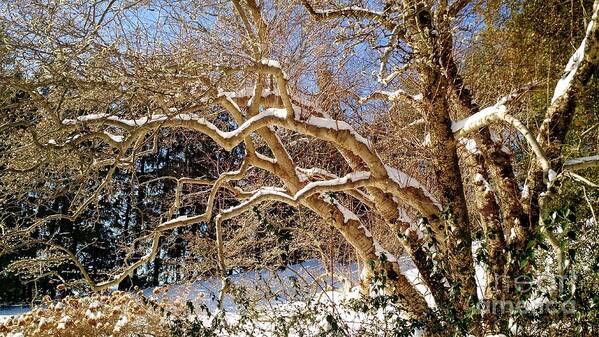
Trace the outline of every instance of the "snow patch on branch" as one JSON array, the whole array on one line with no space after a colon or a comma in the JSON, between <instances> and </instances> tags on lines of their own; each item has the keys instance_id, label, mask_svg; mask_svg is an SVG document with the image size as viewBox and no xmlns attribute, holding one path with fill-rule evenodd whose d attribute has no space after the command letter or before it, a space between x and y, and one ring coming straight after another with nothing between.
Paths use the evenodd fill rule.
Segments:
<instances>
[{"instance_id":1,"label":"snow patch on branch","mask_svg":"<svg viewBox=\"0 0 599 337\"><path fill-rule=\"evenodd\" d=\"M262 154L262 153L256 151L255 153L256 157L262 160L269 162L273 164L275 164L277 163L276 159L270 157Z\"/></svg>"},{"instance_id":2,"label":"snow patch on branch","mask_svg":"<svg viewBox=\"0 0 599 337\"><path fill-rule=\"evenodd\" d=\"M303 168L297 167L299 168L296 168L297 171L309 176L321 175L322 176L330 178L336 178L337 176L321 168L315 167L309 169Z\"/></svg>"},{"instance_id":3,"label":"snow patch on branch","mask_svg":"<svg viewBox=\"0 0 599 337\"><path fill-rule=\"evenodd\" d=\"M356 221L360 221L356 214L351 211L341 204L336 200L333 200L332 204L343 214L344 219L344 223L347 223L352 220Z\"/></svg>"},{"instance_id":4,"label":"snow patch on branch","mask_svg":"<svg viewBox=\"0 0 599 337\"><path fill-rule=\"evenodd\" d=\"M561 97L567 92L570 87L575 74L582 61L584 57L584 53L586 38L580 46L576 51L571 57L564 71L563 75L558 82L555 88L551 103L553 103Z\"/></svg>"},{"instance_id":5,"label":"snow patch on branch","mask_svg":"<svg viewBox=\"0 0 599 337\"><path fill-rule=\"evenodd\" d=\"M458 140L465 148L469 153L474 154L480 154L480 152L477 145L475 140L470 138L462 138Z\"/></svg>"},{"instance_id":6,"label":"snow patch on branch","mask_svg":"<svg viewBox=\"0 0 599 337\"><path fill-rule=\"evenodd\" d=\"M77 121L84 122L90 121L107 117L109 117L109 115L105 114L88 114L90 115L81 116L77 118Z\"/></svg>"},{"instance_id":7,"label":"snow patch on branch","mask_svg":"<svg viewBox=\"0 0 599 337\"><path fill-rule=\"evenodd\" d=\"M492 186L489 183L480 173L477 173L474 178L475 182L480 183L485 187L485 191L484 192L485 194L489 194L493 192Z\"/></svg>"},{"instance_id":8,"label":"snow patch on branch","mask_svg":"<svg viewBox=\"0 0 599 337\"><path fill-rule=\"evenodd\" d=\"M411 127L424 124L425 122L426 121L422 118L418 118L420 119L417 119L411 122L406 126Z\"/></svg>"},{"instance_id":9,"label":"snow patch on branch","mask_svg":"<svg viewBox=\"0 0 599 337\"><path fill-rule=\"evenodd\" d=\"M155 121L162 121L167 120L168 116L160 114L147 117L143 117L136 119L127 119L121 118L117 116L105 114L90 114L88 115L80 116L75 119L67 119L63 120L63 125L74 125L80 123L84 123L102 120L112 121L124 124L132 127L145 125L147 123Z\"/></svg>"},{"instance_id":10,"label":"snow patch on branch","mask_svg":"<svg viewBox=\"0 0 599 337\"><path fill-rule=\"evenodd\" d=\"M288 200L294 200L290 195L286 193L285 189L277 187L263 187L254 192L250 198L239 204L235 206L230 207L222 211L221 213L229 213L242 208L253 202L257 199L263 196L269 196L267 195L276 196Z\"/></svg>"},{"instance_id":11,"label":"snow patch on branch","mask_svg":"<svg viewBox=\"0 0 599 337\"><path fill-rule=\"evenodd\" d=\"M294 200L297 200L303 196L304 194L317 187L331 187L343 185L353 182L357 182L363 180L368 180L370 177L370 172L361 171L357 172L354 172L342 177L334 179L311 182L305 186L294 195Z\"/></svg>"},{"instance_id":12,"label":"snow patch on branch","mask_svg":"<svg viewBox=\"0 0 599 337\"><path fill-rule=\"evenodd\" d=\"M369 142L366 138L359 134L351 125L346 122L332 119L328 118L323 118L314 116L310 116L307 120L303 121L307 124L321 128L333 130L338 131L349 131L356 140L370 147ZM301 121L300 116L296 114L296 120Z\"/></svg>"},{"instance_id":13,"label":"snow patch on branch","mask_svg":"<svg viewBox=\"0 0 599 337\"><path fill-rule=\"evenodd\" d=\"M413 187L422 190L427 198L428 198L434 203L437 208L442 209L442 207L440 203L427 188L426 188L415 178L409 175L404 172L392 167L388 165L385 165L385 168L389 177L395 182L400 185L401 188L409 187Z\"/></svg>"},{"instance_id":14,"label":"snow patch on branch","mask_svg":"<svg viewBox=\"0 0 599 337\"><path fill-rule=\"evenodd\" d=\"M487 281L488 283L487 274L485 268L489 267L481 262L479 262L477 258L478 252L482 247L482 241L478 240L473 240L471 246L471 252L473 257L475 270L475 280L477 287L477 295L480 300L484 300L484 294L487 287Z\"/></svg>"},{"instance_id":15,"label":"snow patch on branch","mask_svg":"<svg viewBox=\"0 0 599 337\"><path fill-rule=\"evenodd\" d=\"M548 175L547 175L549 182L550 182L554 181L557 177L558 176L557 172L552 169L549 169L548 171Z\"/></svg>"},{"instance_id":16,"label":"snow patch on branch","mask_svg":"<svg viewBox=\"0 0 599 337\"><path fill-rule=\"evenodd\" d=\"M280 62L276 61L277 60L268 59L264 59L259 62L262 64L271 67L273 67L281 69L281 67Z\"/></svg>"},{"instance_id":17,"label":"snow patch on branch","mask_svg":"<svg viewBox=\"0 0 599 337\"><path fill-rule=\"evenodd\" d=\"M272 186L268 187L263 187L259 189L252 192L254 194L262 194L260 195L269 194L279 194L284 197L291 198L287 193L286 195L286 189L282 187L275 187Z\"/></svg>"},{"instance_id":18,"label":"snow patch on branch","mask_svg":"<svg viewBox=\"0 0 599 337\"><path fill-rule=\"evenodd\" d=\"M384 255L385 260L393 263L398 262L397 258L392 254L382 247L378 241L378 240L374 239L374 238L371 232L362 224L360 224L359 229L363 230L366 236L370 238L372 238L374 249L375 247L375 255L380 258Z\"/></svg>"},{"instance_id":19,"label":"snow patch on branch","mask_svg":"<svg viewBox=\"0 0 599 337\"><path fill-rule=\"evenodd\" d=\"M288 115L287 110L283 108L270 108L265 111L271 111L273 116L274 116L281 119L286 119Z\"/></svg>"},{"instance_id":20,"label":"snow patch on branch","mask_svg":"<svg viewBox=\"0 0 599 337\"><path fill-rule=\"evenodd\" d=\"M565 168L569 169L573 169L584 168L596 165L599 165L599 155L593 155L595 156L590 156L570 159L565 161L564 166Z\"/></svg>"},{"instance_id":21,"label":"snow patch on branch","mask_svg":"<svg viewBox=\"0 0 599 337\"><path fill-rule=\"evenodd\" d=\"M411 103L422 101L424 95L420 94L411 95L402 89L399 89L394 91L388 91L382 90L373 92L367 97L360 98L360 103L364 103L372 99L383 99L387 100L391 102L395 102L404 99Z\"/></svg>"},{"instance_id":22,"label":"snow patch on branch","mask_svg":"<svg viewBox=\"0 0 599 337\"><path fill-rule=\"evenodd\" d=\"M398 207L398 219L403 222L408 223L411 225L415 223L414 219L413 219L410 217L405 209L401 207ZM395 197L394 196L394 201L397 203L399 203Z\"/></svg>"},{"instance_id":23,"label":"snow patch on branch","mask_svg":"<svg viewBox=\"0 0 599 337\"><path fill-rule=\"evenodd\" d=\"M96 114L81 116L76 119L67 119L62 122L66 125L74 125L80 123L86 123L105 120L122 124L129 127L140 127L150 123L163 122L170 120L181 121L193 121L215 132L220 137L224 139L232 139L254 124L263 119L271 117L275 117L279 119L287 119L287 111L283 109L270 108L256 115L249 119L234 130L226 132L221 130L216 126L204 118L196 114L179 114L172 116L162 115L160 114L143 117L136 119L126 119L111 115ZM119 139L117 135L116 138L110 137L116 141Z\"/></svg>"},{"instance_id":24,"label":"snow patch on branch","mask_svg":"<svg viewBox=\"0 0 599 337\"><path fill-rule=\"evenodd\" d=\"M383 16L382 12L375 11L357 6L346 6L348 7L343 7L335 9L325 9L317 10L313 9L314 13L320 15L324 16L328 16L342 14L351 15L352 12L375 16Z\"/></svg>"},{"instance_id":25,"label":"snow patch on branch","mask_svg":"<svg viewBox=\"0 0 599 337\"><path fill-rule=\"evenodd\" d=\"M428 147L431 146L432 142L431 141L431 136L429 132L428 131L425 135L424 139L422 143L422 144L424 147Z\"/></svg>"},{"instance_id":26,"label":"snow patch on branch","mask_svg":"<svg viewBox=\"0 0 599 337\"><path fill-rule=\"evenodd\" d=\"M119 135L115 135L110 133L106 131L104 131L105 136L106 135L115 142L117 143L121 143L124 139L124 136Z\"/></svg>"},{"instance_id":27,"label":"snow patch on branch","mask_svg":"<svg viewBox=\"0 0 599 337\"><path fill-rule=\"evenodd\" d=\"M408 94L405 90L401 89L389 93L389 97L388 95L390 101L395 101L400 99L400 97L403 97L411 99L413 101L420 101L423 99L423 95L421 93L413 95Z\"/></svg>"},{"instance_id":28,"label":"snow patch on branch","mask_svg":"<svg viewBox=\"0 0 599 337\"><path fill-rule=\"evenodd\" d=\"M396 257L381 246L377 239L373 239L373 244L375 248L375 255L380 258L384 255L385 260L390 262L395 263L398 261Z\"/></svg>"},{"instance_id":29,"label":"snow patch on branch","mask_svg":"<svg viewBox=\"0 0 599 337\"><path fill-rule=\"evenodd\" d=\"M525 183L523 186L521 193L521 198L523 199L527 199L529 198L530 190L529 185Z\"/></svg>"},{"instance_id":30,"label":"snow patch on branch","mask_svg":"<svg viewBox=\"0 0 599 337\"><path fill-rule=\"evenodd\" d=\"M507 112L507 108L504 100L501 100L494 105L486 108L470 116L463 119L457 121L453 121L451 127L453 133L456 133L462 130L468 130L468 131L477 129L487 125L496 118L498 114L505 113Z\"/></svg>"},{"instance_id":31,"label":"snow patch on branch","mask_svg":"<svg viewBox=\"0 0 599 337\"><path fill-rule=\"evenodd\" d=\"M283 70L279 61L274 60L270 59L262 59L260 62L262 65L273 68L277 68L277 69L281 70L282 75L285 80L288 80L288 76L287 75Z\"/></svg>"},{"instance_id":32,"label":"snow patch on branch","mask_svg":"<svg viewBox=\"0 0 599 337\"><path fill-rule=\"evenodd\" d=\"M416 233L419 240L424 239L424 228L421 228L421 224L416 220L411 217L404 208L398 206L398 220L403 222L409 224L404 233L406 237L410 237L410 232ZM394 195L393 200L399 205L400 203Z\"/></svg>"},{"instance_id":33,"label":"snow patch on branch","mask_svg":"<svg viewBox=\"0 0 599 337\"><path fill-rule=\"evenodd\" d=\"M173 224L186 221L190 219L191 218L187 215L183 215L178 217L162 223L160 226L160 227L169 226Z\"/></svg>"},{"instance_id":34,"label":"snow patch on branch","mask_svg":"<svg viewBox=\"0 0 599 337\"><path fill-rule=\"evenodd\" d=\"M345 7L338 10L341 11L350 11L367 13L379 16L383 16L383 14L384 13L372 10L371 10L357 6L347 6L349 7ZM322 11L323 14L331 11L326 11ZM333 11L335 10L330 10Z\"/></svg>"}]
</instances>

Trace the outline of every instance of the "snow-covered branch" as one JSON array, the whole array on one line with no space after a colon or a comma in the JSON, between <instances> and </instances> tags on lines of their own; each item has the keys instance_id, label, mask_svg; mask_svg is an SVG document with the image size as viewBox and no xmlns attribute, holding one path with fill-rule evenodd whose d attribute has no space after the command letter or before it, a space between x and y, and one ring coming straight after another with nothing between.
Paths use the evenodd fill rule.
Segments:
<instances>
[{"instance_id":1,"label":"snow-covered branch","mask_svg":"<svg viewBox=\"0 0 599 337\"><path fill-rule=\"evenodd\" d=\"M348 150L357 156L367 164L374 179L390 178L387 169L379 156L370 146L369 141L358 133L352 126L345 122L329 118L327 114L323 114L323 117L309 116L304 119L299 111L294 108L287 87L287 81L284 74L278 65L270 63L266 64L262 62L255 70L271 74L276 77L279 90L283 104L288 116L293 114L294 118L288 118L283 121L273 121L276 125L297 132L331 142L335 146ZM417 186L401 187L401 184L386 184L385 189L398 195L400 199L424 214L428 216L437 212L429 207L434 204L433 208L438 209L438 202L430 197L430 193Z\"/></svg>"},{"instance_id":2,"label":"snow-covered branch","mask_svg":"<svg viewBox=\"0 0 599 337\"><path fill-rule=\"evenodd\" d=\"M163 127L183 127L198 131L208 136L225 149L230 150L236 146L246 137L258 129L275 124L274 121L278 119L285 119L287 116L285 110L279 109L269 109L249 119L233 131L223 131L206 119L195 114L178 114L173 116L161 115L153 115L133 120L122 118L112 115L88 115L80 117L75 120L66 120L62 123L66 125L87 124L103 124L116 125L136 132ZM121 144L128 145L126 141Z\"/></svg>"},{"instance_id":3,"label":"snow-covered branch","mask_svg":"<svg viewBox=\"0 0 599 337\"><path fill-rule=\"evenodd\" d=\"M133 120L120 118L116 116L96 115L89 115L80 117L76 120L67 120L62 123L69 125L82 124L101 124L106 122L112 126L116 124L125 126L129 131L134 132L160 127L184 127L198 131L207 135L224 148L229 150L236 146L253 132L259 129L269 126L277 126L325 140L354 152L370 166L374 178L379 179L389 177L394 174L389 172L376 153L370 147L369 141L358 133L352 126L345 122L322 117L310 116L304 121L298 111L293 111L295 118L288 118L288 108L269 108L250 118L235 130L226 132L219 129L204 118L194 114L178 114L173 116L159 115L154 115ZM403 181L398 180L399 188L394 190L403 193L402 200L407 201L412 200L410 190L401 188L407 186L421 189L429 198L429 204L439 204L421 184L407 184ZM276 65L269 64L266 66L276 68ZM409 181L415 181L414 177L409 179Z\"/></svg>"},{"instance_id":4,"label":"snow-covered branch","mask_svg":"<svg viewBox=\"0 0 599 337\"><path fill-rule=\"evenodd\" d=\"M308 169L298 167L296 170L300 176L301 180L307 181L310 179L320 178L321 179L338 179L338 176L321 168L315 167ZM372 197L367 194L359 189L351 189L344 192L353 197L371 209L375 209L376 207Z\"/></svg>"},{"instance_id":5,"label":"snow-covered branch","mask_svg":"<svg viewBox=\"0 0 599 337\"><path fill-rule=\"evenodd\" d=\"M393 103L398 101L402 101L411 105L415 105L423 99L421 94L412 95L408 93L403 89L399 89L394 91L385 91L381 90L379 91L375 91L367 96L360 99L360 103L365 103L371 100L386 100Z\"/></svg>"},{"instance_id":6,"label":"snow-covered branch","mask_svg":"<svg viewBox=\"0 0 599 337\"><path fill-rule=\"evenodd\" d=\"M596 166L599 166L599 155L593 155L595 156L590 156L570 159L565 161L563 167L564 165L564 170L569 170L574 171Z\"/></svg>"},{"instance_id":7,"label":"snow-covered branch","mask_svg":"<svg viewBox=\"0 0 599 337\"><path fill-rule=\"evenodd\" d=\"M310 15L316 19L321 20L339 18L352 18L373 20L378 22L388 29L392 30L396 27L391 21L386 19L383 12L380 12L356 6L350 6L333 9L315 9L308 0L302 0L302 3Z\"/></svg>"},{"instance_id":8,"label":"snow-covered branch","mask_svg":"<svg viewBox=\"0 0 599 337\"><path fill-rule=\"evenodd\" d=\"M599 3L595 2L591 19L588 23L585 36L580 45L570 58L565 68L562 76L558 82L555 88L551 103L553 104L571 90L575 76L577 75L579 69L584 61L588 61L592 53L596 54L597 53L592 44L589 47L589 40L591 39L595 40L597 38L592 35L597 28L597 23L599 7Z\"/></svg>"},{"instance_id":9,"label":"snow-covered branch","mask_svg":"<svg viewBox=\"0 0 599 337\"><path fill-rule=\"evenodd\" d=\"M477 130L488 125L493 122L498 120L502 120L507 113L507 104L518 98L521 94L536 86L536 83L532 83L524 86L499 99L495 104L479 111L472 115L460 120L452 122L451 128L453 133L460 138L469 133Z\"/></svg>"},{"instance_id":10,"label":"snow-covered branch","mask_svg":"<svg viewBox=\"0 0 599 337\"><path fill-rule=\"evenodd\" d=\"M390 75L386 75L386 71L388 63L389 58L395 49L396 45L398 42L401 33L399 25L396 25L391 32L391 36L388 41L387 47L384 49L382 54L380 58L380 63L378 77L378 82L385 86L404 70L407 68L407 64L401 69L394 70Z\"/></svg>"},{"instance_id":11,"label":"snow-covered branch","mask_svg":"<svg viewBox=\"0 0 599 337\"><path fill-rule=\"evenodd\" d=\"M330 192L336 192L359 188L372 183L369 172L358 172L351 173L343 177L329 180L311 182L307 184L295 194L291 195L279 188L269 187L262 188L257 191L249 198L238 205L234 206L222 211L220 216L224 220L239 215L251 208L251 206L267 201L276 201L285 203L293 206L297 206L304 200L315 194Z\"/></svg>"},{"instance_id":12,"label":"snow-covered branch","mask_svg":"<svg viewBox=\"0 0 599 337\"><path fill-rule=\"evenodd\" d=\"M502 97L497 103L461 120L452 122L451 128L457 138L463 138L468 134L497 121L502 121L513 127L522 134L536 156L544 172L550 171L550 165L545 155L538 142L527 127L516 118L508 113L508 109L506 104L518 97L524 91L526 91L536 84L531 84L513 92L509 95Z\"/></svg>"}]
</instances>

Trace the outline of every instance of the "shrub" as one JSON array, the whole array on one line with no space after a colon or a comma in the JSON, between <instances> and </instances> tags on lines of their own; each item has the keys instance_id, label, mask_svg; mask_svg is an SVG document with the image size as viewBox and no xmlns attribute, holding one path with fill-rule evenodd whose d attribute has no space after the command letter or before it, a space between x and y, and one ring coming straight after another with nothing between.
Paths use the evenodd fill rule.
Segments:
<instances>
[{"instance_id":1,"label":"shrub","mask_svg":"<svg viewBox=\"0 0 599 337\"><path fill-rule=\"evenodd\" d=\"M0 327L0 334L14 337L29 336L43 337L48 336L74 337L85 336L110 336L114 337L127 336L170 336L168 322L164 318L165 308L159 303L150 301L140 295L121 292L114 292L108 295L95 294L87 297L67 297L53 303L48 296L43 300L43 305L17 317L13 317L3 323Z\"/></svg>"}]
</instances>

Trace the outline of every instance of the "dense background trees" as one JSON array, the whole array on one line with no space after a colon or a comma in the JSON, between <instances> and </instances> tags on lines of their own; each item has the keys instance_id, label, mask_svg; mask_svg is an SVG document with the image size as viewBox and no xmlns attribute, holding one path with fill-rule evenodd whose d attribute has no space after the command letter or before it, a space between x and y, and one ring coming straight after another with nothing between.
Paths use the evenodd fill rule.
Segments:
<instances>
[{"instance_id":1,"label":"dense background trees","mask_svg":"<svg viewBox=\"0 0 599 337\"><path fill-rule=\"evenodd\" d=\"M430 334L533 333L533 319L560 320L559 328L591 334L597 290L596 218L598 133L596 4L591 1L400 1L300 2L237 0L229 2L189 2L117 1L45 3L35 1L2 4L2 104L0 182L2 277L13 284L3 296L4 302L54 291L57 283L67 284L67 290L100 290L172 283L219 274L223 293L230 290L229 275L240 270L283 266L317 256L344 263L353 252L364 270L361 284L364 295L382 279L410 318L424 320ZM580 303L578 314L534 312L532 317L508 306L540 297L514 281L520 276L538 285L550 278L540 289L548 301ZM394 256L410 257L436 306L431 307L402 271ZM475 308L500 304L495 313Z\"/></svg>"}]
</instances>

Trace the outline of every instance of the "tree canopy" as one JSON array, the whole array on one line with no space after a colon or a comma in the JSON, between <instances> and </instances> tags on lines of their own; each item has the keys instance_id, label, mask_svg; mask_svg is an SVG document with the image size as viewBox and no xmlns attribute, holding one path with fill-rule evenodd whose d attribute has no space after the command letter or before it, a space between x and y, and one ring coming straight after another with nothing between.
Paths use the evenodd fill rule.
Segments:
<instances>
[{"instance_id":1,"label":"tree canopy","mask_svg":"<svg viewBox=\"0 0 599 337\"><path fill-rule=\"evenodd\" d=\"M599 143L597 86L599 2L442 0L436 1L157 1L66 2L3 2L0 29L2 66L0 139L0 265L6 266L11 282L55 282L90 291L164 284L215 274L222 279L220 310L234 272L267 266L279 267L321 255L345 263L353 253L363 269L360 285L363 296L372 295L381 277L410 319L426 319L425 330L432 335L509 333L516 320L525 328L534 321L503 307L528 300L532 294L518 285L518 276L536 283L546 273L569 284L568 290L553 287L550 295L565 302L568 294L584 304L597 297L597 270L588 270L595 260L596 218ZM407 278L397 259L407 256L417 269L424 292ZM570 323L591 335L592 315Z\"/></svg>"}]
</instances>

